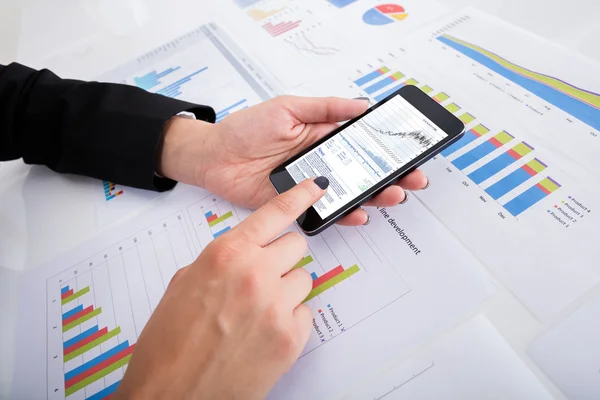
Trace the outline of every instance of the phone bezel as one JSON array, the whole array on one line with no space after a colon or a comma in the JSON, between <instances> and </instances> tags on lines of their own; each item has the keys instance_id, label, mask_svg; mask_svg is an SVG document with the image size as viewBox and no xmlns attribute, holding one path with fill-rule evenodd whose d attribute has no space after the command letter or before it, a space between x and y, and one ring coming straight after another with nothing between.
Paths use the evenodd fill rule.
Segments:
<instances>
[{"instance_id":1,"label":"phone bezel","mask_svg":"<svg viewBox=\"0 0 600 400\"><path fill-rule=\"evenodd\" d=\"M375 110L396 96L400 95L448 135L447 137L399 169L395 171L389 176L343 206L338 210L325 219L321 218L313 206L311 207L297 219L297 223L304 233L310 236L318 234L344 216L350 213L379 192L400 178L412 171L458 139L464 134L465 127L464 123L429 96L414 85L406 85L379 102L360 115L342 125L320 140L274 169L271 173L269 178L276 191L281 194L293 187L296 183L287 171L286 167L338 133Z\"/></svg>"}]
</instances>

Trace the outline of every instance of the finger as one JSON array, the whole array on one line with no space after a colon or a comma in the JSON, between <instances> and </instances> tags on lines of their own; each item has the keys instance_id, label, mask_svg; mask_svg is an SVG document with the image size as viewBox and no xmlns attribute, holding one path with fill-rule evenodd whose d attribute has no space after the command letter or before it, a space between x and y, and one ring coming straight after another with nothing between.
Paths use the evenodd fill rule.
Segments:
<instances>
[{"instance_id":1,"label":"finger","mask_svg":"<svg viewBox=\"0 0 600 400\"><path fill-rule=\"evenodd\" d=\"M306 270L299 268L301 269L296 269L290 272L281 278L281 296L279 301L283 302L284 307L290 307L290 309L294 309L300 305L307 297L312 289L312 278Z\"/></svg>"},{"instance_id":2,"label":"finger","mask_svg":"<svg viewBox=\"0 0 600 400\"><path fill-rule=\"evenodd\" d=\"M274 263L266 263L269 264L275 264L266 266L270 269L275 269L280 276L282 276L289 272L307 253L308 246L305 238L299 232L289 232L269 244L266 248L267 253L266 253L269 260L274 260Z\"/></svg>"},{"instance_id":3,"label":"finger","mask_svg":"<svg viewBox=\"0 0 600 400\"><path fill-rule=\"evenodd\" d=\"M337 224L343 226L358 226L367 224L369 222L369 218L368 214L365 210L361 209L357 209L348 215L337 221Z\"/></svg>"},{"instance_id":4,"label":"finger","mask_svg":"<svg viewBox=\"0 0 600 400\"><path fill-rule=\"evenodd\" d=\"M233 229L232 233L239 236L243 239L260 246L264 246L268 243L287 227L293 223L298 217L319 200L325 194L325 190L329 185L329 181L324 177L319 177L313 180L307 179L286 192L277 196L261 207Z\"/></svg>"},{"instance_id":5,"label":"finger","mask_svg":"<svg viewBox=\"0 0 600 400\"><path fill-rule=\"evenodd\" d=\"M301 123L336 122L348 120L353 118L365 112L369 108L369 103L368 99L346 99L334 97L327 97L323 98L311 97L281 96L282 106L287 109L289 113Z\"/></svg>"},{"instance_id":6,"label":"finger","mask_svg":"<svg viewBox=\"0 0 600 400\"><path fill-rule=\"evenodd\" d=\"M364 204L365 206L374 207L389 207L397 205L403 203L407 197L407 193L399 185L393 185L388 187L384 190L378 195Z\"/></svg>"},{"instance_id":7,"label":"finger","mask_svg":"<svg viewBox=\"0 0 600 400\"><path fill-rule=\"evenodd\" d=\"M298 340L300 341L301 346L298 347L303 350L305 346L310 337L312 330L312 324L313 316L312 312L308 306L303 304L294 309L294 319L297 326L295 331L299 334Z\"/></svg>"},{"instance_id":8,"label":"finger","mask_svg":"<svg viewBox=\"0 0 600 400\"><path fill-rule=\"evenodd\" d=\"M415 170L405 177L399 180L396 184L407 190L420 190L424 188L428 185L428 179L426 175L420 170Z\"/></svg>"}]
</instances>

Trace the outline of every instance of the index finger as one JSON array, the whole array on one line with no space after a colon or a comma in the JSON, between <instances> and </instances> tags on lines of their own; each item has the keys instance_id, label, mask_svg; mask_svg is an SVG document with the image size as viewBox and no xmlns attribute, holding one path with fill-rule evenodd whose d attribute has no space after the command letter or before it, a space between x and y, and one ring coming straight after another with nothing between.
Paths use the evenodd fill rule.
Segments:
<instances>
[{"instance_id":1,"label":"index finger","mask_svg":"<svg viewBox=\"0 0 600 400\"><path fill-rule=\"evenodd\" d=\"M290 225L303 213L320 199L324 195L329 183L328 179L324 177L319 177L315 179L307 179L286 192L277 196L264 205L246 219L233 230L232 234L243 236L245 240L249 241L260 246L264 246Z\"/></svg>"}]
</instances>

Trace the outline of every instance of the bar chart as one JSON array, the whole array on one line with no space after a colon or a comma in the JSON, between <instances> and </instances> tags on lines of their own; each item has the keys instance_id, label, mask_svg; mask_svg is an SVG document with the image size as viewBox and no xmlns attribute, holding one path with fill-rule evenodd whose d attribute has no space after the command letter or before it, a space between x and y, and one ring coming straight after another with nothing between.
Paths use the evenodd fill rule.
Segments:
<instances>
[{"instance_id":1,"label":"bar chart","mask_svg":"<svg viewBox=\"0 0 600 400\"><path fill-rule=\"evenodd\" d=\"M116 186L114 183L104 180L103 183L104 193L105 197L105 201L109 201L115 198L124 194L124 190L122 189L116 190Z\"/></svg>"},{"instance_id":2,"label":"bar chart","mask_svg":"<svg viewBox=\"0 0 600 400\"><path fill-rule=\"evenodd\" d=\"M561 185L550 177L546 177L518 196L504 205L504 206L513 216L517 216L547 196L559 189Z\"/></svg>"},{"instance_id":3,"label":"bar chart","mask_svg":"<svg viewBox=\"0 0 600 400\"><path fill-rule=\"evenodd\" d=\"M492 185L486 189L486 193L494 199L498 199L539 173L546 169L548 166L538 159L535 158Z\"/></svg>"},{"instance_id":4,"label":"bar chart","mask_svg":"<svg viewBox=\"0 0 600 400\"><path fill-rule=\"evenodd\" d=\"M452 161L453 165L462 170L465 169L482 158L508 143L514 139L512 135L505 131L502 131L486 141L456 159Z\"/></svg>"},{"instance_id":5,"label":"bar chart","mask_svg":"<svg viewBox=\"0 0 600 400\"><path fill-rule=\"evenodd\" d=\"M503 153L468 175L468 176L474 183L479 184L493 176L534 150L535 149L523 141L512 148Z\"/></svg>"},{"instance_id":6,"label":"bar chart","mask_svg":"<svg viewBox=\"0 0 600 400\"><path fill-rule=\"evenodd\" d=\"M216 112L216 122L218 123L224 118L234 112L243 109L248 108L248 102L245 98L241 100L228 106L221 110Z\"/></svg>"},{"instance_id":7,"label":"bar chart","mask_svg":"<svg viewBox=\"0 0 600 400\"><path fill-rule=\"evenodd\" d=\"M268 22L262 25L263 29L273 37L277 37L285 34L293 30L302 24L302 20L296 20L294 21L284 21L276 23Z\"/></svg>"},{"instance_id":8,"label":"bar chart","mask_svg":"<svg viewBox=\"0 0 600 400\"><path fill-rule=\"evenodd\" d=\"M204 248L213 240L219 237L229 231L241 221L245 218L244 210L235 206L231 203L215 196L211 196L195 203L187 207L188 212L192 222L193 228L202 248Z\"/></svg>"},{"instance_id":9,"label":"bar chart","mask_svg":"<svg viewBox=\"0 0 600 400\"><path fill-rule=\"evenodd\" d=\"M178 213L160 221L130 237L116 243L48 280L48 384L49 398L84 399L106 399L117 389L129 361L134 351L138 337L161 298L167 285L177 270L190 264L197 254L182 213Z\"/></svg>"},{"instance_id":10,"label":"bar chart","mask_svg":"<svg viewBox=\"0 0 600 400\"><path fill-rule=\"evenodd\" d=\"M182 87L193 80L194 77L208 69L208 67L204 67L185 74L182 76L176 76L181 70L181 65L173 68L169 68L159 73L152 71L140 77L136 76L134 79L136 86L149 91L169 97L174 98L181 96L183 92ZM161 78L175 75L176 77L172 82L165 83ZM159 90L154 90L157 86L162 86Z\"/></svg>"}]
</instances>

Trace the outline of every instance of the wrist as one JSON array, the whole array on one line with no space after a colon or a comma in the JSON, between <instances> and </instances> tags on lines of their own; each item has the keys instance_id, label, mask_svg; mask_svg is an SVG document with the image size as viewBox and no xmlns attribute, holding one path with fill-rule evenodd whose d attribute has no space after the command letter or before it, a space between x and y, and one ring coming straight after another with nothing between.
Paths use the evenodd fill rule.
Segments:
<instances>
[{"instance_id":1,"label":"wrist","mask_svg":"<svg viewBox=\"0 0 600 400\"><path fill-rule=\"evenodd\" d=\"M158 174L168 178L179 182L201 186L201 178L203 175L204 166L207 162L207 158L210 153L208 149L209 138L216 125L207 122L179 117L173 117L165 124L165 131L156 170Z\"/></svg>"}]
</instances>

